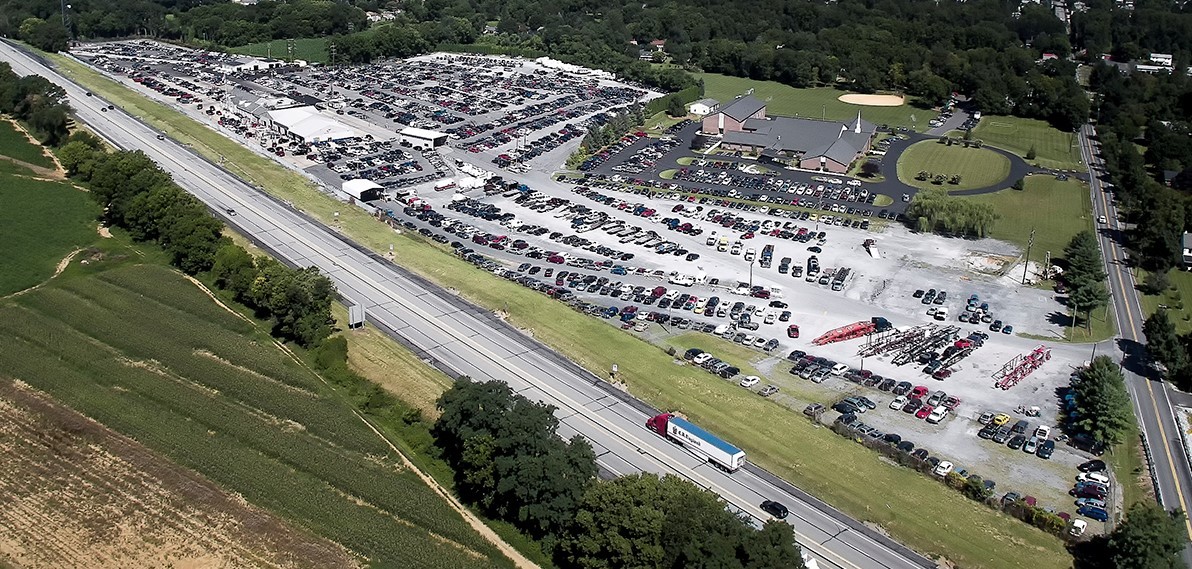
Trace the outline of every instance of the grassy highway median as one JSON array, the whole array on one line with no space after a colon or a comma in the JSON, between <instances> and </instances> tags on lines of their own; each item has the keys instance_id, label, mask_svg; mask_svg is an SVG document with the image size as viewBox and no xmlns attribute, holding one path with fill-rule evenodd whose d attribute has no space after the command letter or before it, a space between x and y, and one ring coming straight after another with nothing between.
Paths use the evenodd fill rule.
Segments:
<instances>
[{"instance_id":1,"label":"grassy highway median","mask_svg":"<svg viewBox=\"0 0 1192 569\"><path fill-rule=\"evenodd\" d=\"M945 557L963 567L1005 568L1031 566L1039 569L1071 566L1071 560L1058 539L980 505L918 473L880 461L877 454L815 426L798 414L694 368L678 365L659 348L522 287L482 272L415 234L397 233L360 210L329 197L297 174L169 108L112 81L84 66L61 56L50 56L61 72L213 160L225 159L227 168L332 226L335 212L339 212L338 225L345 234L375 250L386 252L394 245L394 261L489 309L506 311L509 321L599 375L616 363L631 392L661 408L678 410L746 450L751 461L768 469L831 504L933 557ZM400 369L405 351L395 343L387 347L373 334L358 367L375 366L373 376L388 375L392 379L384 386L404 396ZM434 382L418 381L420 394L413 403L423 408L435 390Z\"/></svg>"}]
</instances>

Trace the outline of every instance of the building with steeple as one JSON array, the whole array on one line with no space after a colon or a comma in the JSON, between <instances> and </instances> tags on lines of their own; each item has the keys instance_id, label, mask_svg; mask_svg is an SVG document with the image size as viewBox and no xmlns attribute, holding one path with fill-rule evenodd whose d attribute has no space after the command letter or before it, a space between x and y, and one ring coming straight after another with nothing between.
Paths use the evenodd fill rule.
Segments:
<instances>
[{"instance_id":1,"label":"building with steeple","mask_svg":"<svg viewBox=\"0 0 1192 569\"><path fill-rule=\"evenodd\" d=\"M864 120L859 111L855 120L847 122L767 115L765 103L750 95L745 95L722 107L718 112L704 117L701 130L706 135L721 138L721 147L727 150L743 151L758 154L765 158L806 169L845 173L856 160L863 158L870 148L876 129L875 125Z\"/></svg>"}]
</instances>

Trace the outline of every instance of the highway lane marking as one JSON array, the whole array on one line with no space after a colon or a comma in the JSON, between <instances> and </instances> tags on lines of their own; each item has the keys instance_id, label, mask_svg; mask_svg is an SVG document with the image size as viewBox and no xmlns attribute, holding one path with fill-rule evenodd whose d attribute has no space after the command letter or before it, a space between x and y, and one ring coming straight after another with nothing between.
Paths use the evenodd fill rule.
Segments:
<instances>
[{"instance_id":1,"label":"highway lane marking","mask_svg":"<svg viewBox=\"0 0 1192 569\"><path fill-rule=\"evenodd\" d=\"M453 336L461 343L470 345L477 353L488 356L489 360L514 375L537 386L541 391L551 392L560 403L569 403L572 410L582 409L581 418L597 428L620 434L623 441L642 443L641 439L614 425L603 425L589 416L588 410L552 387L540 385L524 371L494 354L482 346L439 322L416 306L407 303L402 299L352 267L337 263L332 263L344 272L351 273L364 284L392 299L425 321L449 336ZM204 173L188 170L179 159L162 150L153 147L145 137L120 124L114 118L107 121L121 129L134 140L149 146L154 151L182 168L214 189L216 194L227 198L254 213L263 220L270 221L277 229L330 260L335 258L327 255L326 251L254 207L237 195L223 192L218 185ZM840 562L828 561L841 567L861 568L830 550L816 551L823 548L817 543L794 529L794 532L806 546L822 556L839 559ZM759 508L750 504L703 476L692 472L689 478L697 478L705 482L708 488L722 488L721 494L729 496L737 502L749 504L748 508L761 512ZM641 454L666 470L679 470L673 465L647 453ZM895 552L889 551L894 557L915 567L919 567ZM639 447L651 448L644 444ZM228 175L221 172L222 177Z\"/></svg>"},{"instance_id":2,"label":"highway lane marking","mask_svg":"<svg viewBox=\"0 0 1192 569\"><path fill-rule=\"evenodd\" d=\"M1160 416L1161 412L1150 380L1144 377L1143 380L1156 415L1156 420L1170 472L1181 508L1188 512L1186 499L1182 491L1182 485L1175 467L1175 463L1163 422ZM1122 274L1122 270L1129 271L1125 264L1124 255L1119 256L1119 249L1107 236L1104 240L1110 256L1114 262L1118 263L1115 272L1117 289L1121 296L1123 309L1127 317L1130 332L1136 342L1141 336L1129 302L1129 297ZM1118 221L1116 209L1111 210L1102 185L1099 190L1100 182L1096 181L1092 185L1107 217L1112 213L1114 221ZM1087 148L1089 157L1089 164L1093 165L1095 155L1091 139L1086 137ZM1192 539L1192 520L1185 516L1185 524L1188 535ZM1141 305L1135 296L1136 305L1140 318L1142 313ZM1090 169L1091 178L1097 174Z\"/></svg>"}]
</instances>

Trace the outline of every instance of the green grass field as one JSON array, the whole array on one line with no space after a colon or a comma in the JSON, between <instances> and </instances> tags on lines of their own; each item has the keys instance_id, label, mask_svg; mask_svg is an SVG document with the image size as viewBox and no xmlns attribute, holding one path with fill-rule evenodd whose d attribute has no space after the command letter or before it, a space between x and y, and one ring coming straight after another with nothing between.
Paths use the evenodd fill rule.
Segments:
<instances>
[{"instance_id":1,"label":"green grass field","mask_svg":"<svg viewBox=\"0 0 1192 569\"><path fill-rule=\"evenodd\" d=\"M695 74L705 85L705 96L721 101L722 106L737 96L745 94L749 89L754 89L754 96L763 101L767 101L767 113L773 115L796 116L815 118L824 118L843 121L855 119L859 110L863 119L875 124L888 124L892 126L904 126L920 132L935 114L930 110L916 108L908 104L897 107L860 106L841 102L838 97L848 92L828 87L799 89L773 81L761 81L710 73Z\"/></svg>"},{"instance_id":2,"label":"green grass field","mask_svg":"<svg viewBox=\"0 0 1192 569\"><path fill-rule=\"evenodd\" d=\"M1192 272L1173 268L1168 274L1171 287L1164 293L1157 295L1144 294L1140 297L1143 309L1147 315L1153 314L1162 305L1166 306L1169 317L1181 335L1192 331ZM1140 270L1137 279L1139 283L1143 282L1146 274ZM1141 321L1134 324L1141 327Z\"/></svg>"},{"instance_id":3,"label":"green grass field","mask_svg":"<svg viewBox=\"0 0 1192 569\"><path fill-rule=\"evenodd\" d=\"M102 423L195 470L257 506L265 508L343 546L373 567L507 567L511 564L474 530L413 472L403 467L386 442L353 415L353 408L303 365L273 345L265 329L219 306L195 286L165 266L128 264L105 270L96 261L84 274L68 275L37 291L0 303L0 336L8 347L0 353L0 366L6 376L27 382Z\"/></svg>"},{"instance_id":4,"label":"green grass field","mask_svg":"<svg viewBox=\"0 0 1192 569\"><path fill-rule=\"evenodd\" d=\"M532 329L534 335L589 370L607 370L615 358L632 393L660 407L685 411L697 421L738 444L750 453L750 459L854 516L882 526L893 537L926 554L943 555L965 567L1007 569L1028 565L1039 568L1068 567L1072 562L1057 539L968 500L917 473L881 462L876 454L824 430L813 428L800 416L698 370L678 367L658 348L510 282L492 276L449 254L446 249L410 233L397 234L359 209L349 208L312 188L303 178L161 105L148 100L76 64L54 58L64 72L133 113L186 142L208 157L224 154L237 169L281 199L289 200L312 216L330 224L336 210L344 232L375 251L386 251L393 243L396 261L483 306L507 311L512 325ZM876 502L874 488L898 488ZM922 515L923 504L931 504L932 516Z\"/></svg>"},{"instance_id":5,"label":"green grass field","mask_svg":"<svg viewBox=\"0 0 1192 569\"><path fill-rule=\"evenodd\" d=\"M987 144L1007 150L1024 157L1033 145L1036 151L1036 159L1027 161L1045 167L1060 169L1083 169L1079 148L1072 133L1063 132L1051 126L1044 121L1005 116L984 116L973 132L974 137L982 140Z\"/></svg>"},{"instance_id":6,"label":"green grass field","mask_svg":"<svg viewBox=\"0 0 1192 569\"><path fill-rule=\"evenodd\" d=\"M294 46L293 58L303 60L312 63L321 63L325 64L329 62L328 42L327 38L302 38L293 40ZM261 42L237 47L229 48L228 52L259 57L270 57L274 59L287 60L291 57L288 50L289 40L274 40L267 42Z\"/></svg>"},{"instance_id":7,"label":"green grass field","mask_svg":"<svg viewBox=\"0 0 1192 569\"><path fill-rule=\"evenodd\" d=\"M13 124L6 119L0 121L0 155L7 156L16 160L45 168L54 168L55 164L41 146L29 142L23 133L17 130Z\"/></svg>"},{"instance_id":8,"label":"green grass field","mask_svg":"<svg viewBox=\"0 0 1192 569\"><path fill-rule=\"evenodd\" d=\"M897 163L897 174L900 181L911 186L920 188L943 187L950 191L988 187L1004 181L1008 187L1013 181L1005 181L1010 169L1010 161L1005 156L984 148L966 148L962 145L953 145L941 144L935 141L924 141L912 145L903 152ZM922 181L915 179L919 171L927 171L933 175L942 174L950 178L953 175L961 175L960 184L952 184L946 181L938 187L930 180Z\"/></svg>"},{"instance_id":9,"label":"green grass field","mask_svg":"<svg viewBox=\"0 0 1192 569\"><path fill-rule=\"evenodd\" d=\"M5 237L0 240L0 297L39 284L52 276L60 260L75 249L85 247L99 239L96 219L100 212L98 207L80 190L65 182L53 182L31 179L4 172L4 162L0 162L0 210L0 227L4 228Z\"/></svg>"}]
</instances>

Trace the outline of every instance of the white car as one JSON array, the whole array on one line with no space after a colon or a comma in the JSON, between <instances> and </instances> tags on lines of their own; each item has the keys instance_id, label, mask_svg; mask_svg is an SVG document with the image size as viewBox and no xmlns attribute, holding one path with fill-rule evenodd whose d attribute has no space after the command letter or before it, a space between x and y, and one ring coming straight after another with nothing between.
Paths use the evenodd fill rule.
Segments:
<instances>
[{"instance_id":1,"label":"white car","mask_svg":"<svg viewBox=\"0 0 1192 569\"><path fill-rule=\"evenodd\" d=\"M838 363L832 367L831 372L832 375L836 375L838 376L843 374L849 369L848 365L842 363Z\"/></svg>"},{"instance_id":2,"label":"white car","mask_svg":"<svg viewBox=\"0 0 1192 569\"><path fill-rule=\"evenodd\" d=\"M949 461L940 461L936 466L933 472L933 474L940 477L944 477L953 471L954 465Z\"/></svg>"},{"instance_id":3,"label":"white car","mask_svg":"<svg viewBox=\"0 0 1192 569\"><path fill-rule=\"evenodd\" d=\"M1101 472L1088 472L1086 473L1082 473L1076 477L1076 482L1086 482L1090 481L1108 485L1110 481L1109 477L1105 474Z\"/></svg>"},{"instance_id":4,"label":"white car","mask_svg":"<svg viewBox=\"0 0 1192 569\"><path fill-rule=\"evenodd\" d=\"M899 410L907 404L908 398L904 395L899 395L890 403L889 408L895 410Z\"/></svg>"},{"instance_id":5,"label":"white car","mask_svg":"<svg viewBox=\"0 0 1192 569\"><path fill-rule=\"evenodd\" d=\"M692 361L694 364L701 365L713 357L710 353L705 352L699 354L694 357Z\"/></svg>"},{"instance_id":6,"label":"white car","mask_svg":"<svg viewBox=\"0 0 1192 569\"><path fill-rule=\"evenodd\" d=\"M1107 217L1104 215L1102 215L1098 217L1098 222L1102 224L1106 224L1107 222Z\"/></svg>"},{"instance_id":7,"label":"white car","mask_svg":"<svg viewBox=\"0 0 1192 569\"><path fill-rule=\"evenodd\" d=\"M747 376L740 381L740 386L746 388L750 388L756 385L760 382L760 377L751 375Z\"/></svg>"},{"instance_id":8,"label":"white car","mask_svg":"<svg viewBox=\"0 0 1192 569\"><path fill-rule=\"evenodd\" d=\"M1040 442L1048 440L1050 435L1051 427L1041 425L1035 431L1034 435Z\"/></svg>"},{"instance_id":9,"label":"white car","mask_svg":"<svg viewBox=\"0 0 1192 569\"><path fill-rule=\"evenodd\" d=\"M937 424L946 418L949 412L947 408L942 406L935 406L926 419L927 422L933 424Z\"/></svg>"},{"instance_id":10,"label":"white car","mask_svg":"<svg viewBox=\"0 0 1192 569\"><path fill-rule=\"evenodd\" d=\"M1072 521L1071 526L1069 530L1069 534L1076 537L1082 536L1087 528L1087 522L1081 519L1076 519Z\"/></svg>"},{"instance_id":11,"label":"white car","mask_svg":"<svg viewBox=\"0 0 1192 569\"><path fill-rule=\"evenodd\" d=\"M1022 451L1029 454L1033 454L1037 451L1039 442L1039 438L1033 436L1027 440L1022 447Z\"/></svg>"}]
</instances>

